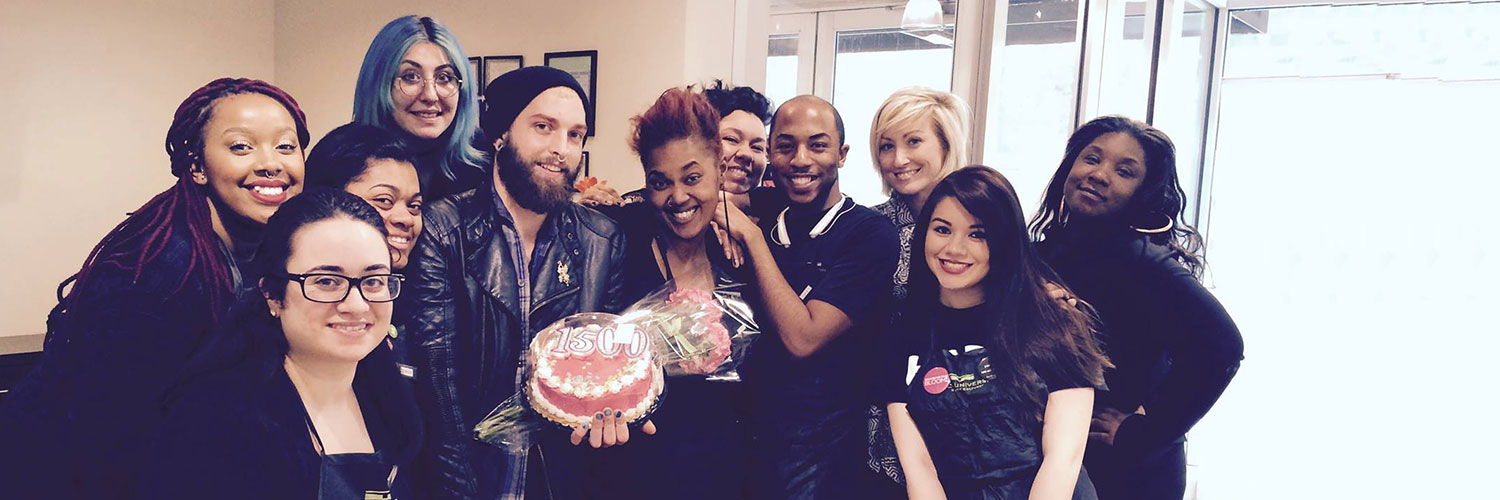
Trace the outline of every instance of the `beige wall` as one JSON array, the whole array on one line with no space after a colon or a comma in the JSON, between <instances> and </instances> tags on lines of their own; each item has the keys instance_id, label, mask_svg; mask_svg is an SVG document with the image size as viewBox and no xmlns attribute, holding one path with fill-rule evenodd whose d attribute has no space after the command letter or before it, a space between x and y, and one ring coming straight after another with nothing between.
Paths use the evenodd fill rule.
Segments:
<instances>
[{"instance_id":1,"label":"beige wall","mask_svg":"<svg viewBox=\"0 0 1500 500\"><path fill-rule=\"evenodd\" d=\"M625 144L629 117L646 108L663 89L720 74L727 79L729 70L727 57L721 67L699 56L692 65L686 64L687 53L701 53L707 45L730 50L733 21L733 0L648 0L612 1L554 0L496 0L477 2L431 2L414 11L410 2L387 0L277 0L276 70L280 83L305 104L316 137L351 118L354 81L364 54L374 34L390 19L413 13L433 17L454 30L468 55L523 55L527 65L542 65L547 51L598 50L597 114L595 136L588 141L592 173L619 187L632 189L644 183L638 161ZM723 25L704 35L713 38L688 44L687 13L722 14L702 25ZM330 29L329 19L337 19L337 29Z\"/></svg>"},{"instance_id":2,"label":"beige wall","mask_svg":"<svg viewBox=\"0 0 1500 500\"><path fill-rule=\"evenodd\" d=\"M7 75L0 79L0 213L7 214L4 233L0 238L0 336L42 333L46 312L55 304L54 289L61 280L76 271L96 242L129 212L174 182L162 144L176 106L193 90L216 77L229 75L273 79L273 0L157 0L152 2L0 0L0 65Z\"/></svg>"},{"instance_id":3,"label":"beige wall","mask_svg":"<svg viewBox=\"0 0 1500 500\"><path fill-rule=\"evenodd\" d=\"M93 0L71 0L58 3L0 0L0 63L11 75L0 81L0 210L11 217L0 250L0 336L41 333L57 282L74 272L98 239L132 210L172 183L161 144L175 108L190 91L216 77L230 75L266 79L287 90L302 103L314 138L351 119L354 79L371 38L388 20L412 13L433 16L454 30L469 55L524 55L527 65L541 65L546 51L599 50L597 129L588 146L593 173L625 191L643 184L639 163L625 144L629 117L643 110L667 87L722 78L743 83L744 75L731 75L736 36L735 13L763 0L544 0L434 1L419 5L389 0L158 0L141 5Z\"/></svg>"}]
</instances>

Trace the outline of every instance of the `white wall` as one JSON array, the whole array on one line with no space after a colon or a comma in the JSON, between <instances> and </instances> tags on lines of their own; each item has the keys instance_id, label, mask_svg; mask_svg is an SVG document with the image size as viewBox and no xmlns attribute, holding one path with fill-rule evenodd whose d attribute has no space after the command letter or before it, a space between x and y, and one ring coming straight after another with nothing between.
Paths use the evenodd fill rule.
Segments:
<instances>
[{"instance_id":1,"label":"white wall","mask_svg":"<svg viewBox=\"0 0 1500 500\"><path fill-rule=\"evenodd\" d=\"M450 26L470 55L524 55L527 65L542 65L546 51L599 50L596 131L589 143L592 173L626 191L643 183L639 162L625 144L629 117L644 110L665 88L718 78L731 79L736 15L749 0L550 0L434 1L421 5L389 0L158 0L139 5L93 0L43 2L0 0L0 62L10 76L0 80L0 211L10 215L0 253L0 336L42 333L57 283L76 270L94 244L129 212L172 183L162 143L174 109L191 91L218 76L244 76L269 80L294 95L306 113L314 140L351 118L355 77L372 36L389 20L409 14L429 15Z\"/></svg>"},{"instance_id":2,"label":"white wall","mask_svg":"<svg viewBox=\"0 0 1500 500\"><path fill-rule=\"evenodd\" d=\"M241 76L270 80L274 75L273 0L158 0L144 3L85 0L54 1L0 0L0 65L7 75L0 79L0 213L6 214L0 253L0 336L43 333L45 314L55 304L54 289L61 280L75 271L98 240L125 216L174 182L162 144L175 108L193 90L219 76Z\"/></svg>"}]
</instances>

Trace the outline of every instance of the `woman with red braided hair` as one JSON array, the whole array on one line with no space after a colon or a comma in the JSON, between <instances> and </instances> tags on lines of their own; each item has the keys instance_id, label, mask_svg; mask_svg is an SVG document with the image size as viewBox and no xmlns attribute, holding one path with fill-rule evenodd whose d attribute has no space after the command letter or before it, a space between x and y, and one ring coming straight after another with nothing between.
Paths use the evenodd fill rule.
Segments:
<instances>
[{"instance_id":1,"label":"woman with red braided hair","mask_svg":"<svg viewBox=\"0 0 1500 500\"><path fill-rule=\"evenodd\" d=\"M220 78L194 91L177 109L165 142L175 184L138 208L101 240L72 279L73 287L61 299L48 318L48 332L41 365L16 388L0 410L0 441L7 445L0 463L0 482L12 498L114 498L126 495L148 435L163 416L161 396L234 299L241 285L238 268L251 257L267 219L286 200L302 190L304 146L310 140L304 116L294 99L278 88L258 80Z\"/></svg>"}]
</instances>

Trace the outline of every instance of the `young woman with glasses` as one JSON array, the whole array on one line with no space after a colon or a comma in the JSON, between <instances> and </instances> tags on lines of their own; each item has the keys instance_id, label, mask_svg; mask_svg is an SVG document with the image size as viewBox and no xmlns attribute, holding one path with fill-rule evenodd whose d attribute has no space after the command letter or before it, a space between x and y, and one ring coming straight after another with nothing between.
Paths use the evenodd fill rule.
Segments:
<instances>
[{"instance_id":1,"label":"young woman with glasses","mask_svg":"<svg viewBox=\"0 0 1500 500\"><path fill-rule=\"evenodd\" d=\"M309 188L325 187L344 191L362 198L373 206L384 220L388 235L385 241L392 252L392 268L398 272L406 268L418 237L422 230L422 208L424 200L413 158L395 133L382 128L351 123L336 128L323 137L307 156L307 184ZM391 342L399 362L408 363L404 334L411 309L398 301L393 314Z\"/></svg>"},{"instance_id":2,"label":"young woman with glasses","mask_svg":"<svg viewBox=\"0 0 1500 500\"><path fill-rule=\"evenodd\" d=\"M269 216L303 188L303 148L309 139L305 119L295 100L280 89L258 80L220 78L198 89L179 105L165 139L175 184L136 209L100 241L71 280L72 286L49 317L42 364L10 394L0 412L0 440L6 450L0 458L0 483L12 498L92 498L115 496L127 486L150 431L161 418L160 399L168 384L227 311L242 283L241 270L253 254Z\"/></svg>"},{"instance_id":3,"label":"young woman with glasses","mask_svg":"<svg viewBox=\"0 0 1500 500\"><path fill-rule=\"evenodd\" d=\"M479 109L478 97L484 85L471 73L467 58L456 37L448 28L429 17L405 16L386 23L371 43L363 60L355 90L353 122L365 125L379 126L399 133L416 157L416 165L423 191L430 201L471 189L484 181L489 162L480 149L475 148Z\"/></svg>"},{"instance_id":4,"label":"young woman with glasses","mask_svg":"<svg viewBox=\"0 0 1500 500\"><path fill-rule=\"evenodd\" d=\"M144 462L136 494L149 498L409 498L401 468L420 448L422 430L410 384L401 383L392 352L383 341L390 323L392 303L401 293L402 276L392 273L392 259L386 245L385 225L375 209L356 195L318 187L287 203L271 220L251 270L261 295L246 295L235 308L222 333L191 362L165 400L171 409Z\"/></svg>"}]
</instances>

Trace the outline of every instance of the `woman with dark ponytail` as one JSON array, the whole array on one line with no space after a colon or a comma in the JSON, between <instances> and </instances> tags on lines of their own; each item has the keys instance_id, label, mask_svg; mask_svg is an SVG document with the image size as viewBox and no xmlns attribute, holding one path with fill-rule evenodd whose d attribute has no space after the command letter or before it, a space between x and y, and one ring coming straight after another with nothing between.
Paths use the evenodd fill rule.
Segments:
<instances>
[{"instance_id":1,"label":"woman with dark ponytail","mask_svg":"<svg viewBox=\"0 0 1500 500\"><path fill-rule=\"evenodd\" d=\"M302 190L303 146L310 140L304 116L294 99L276 87L258 80L221 78L194 91L177 109L165 143L175 184L134 211L95 247L50 316L42 364L17 387L0 410L0 441L7 444L0 480L17 497L112 498L125 493L147 436L161 416L161 396L172 379L232 303L240 285L239 269L253 254L265 222L281 203Z\"/></svg>"},{"instance_id":2,"label":"woman with dark ponytail","mask_svg":"<svg viewBox=\"0 0 1500 500\"><path fill-rule=\"evenodd\" d=\"M165 399L170 410L145 453L136 496L145 499L232 499L311 498L327 499L410 498L400 468L411 461L422 444L422 427L410 383L401 380L393 353L384 339L389 328L393 301L400 296L402 277L393 273L385 223L375 209L358 196L327 188L313 188L287 204L269 220L262 243L246 273L259 293L242 295L220 330L188 364Z\"/></svg>"},{"instance_id":3,"label":"woman with dark ponytail","mask_svg":"<svg viewBox=\"0 0 1500 500\"><path fill-rule=\"evenodd\" d=\"M1210 410L1236 373L1243 356L1243 342L1236 325L1213 295L1199 282L1204 268L1201 236L1183 218L1185 196L1177 176L1174 147L1166 135L1152 126L1119 116L1105 116L1082 125L1068 140L1063 161L1049 183L1041 208L1029 225L1042 255L1081 299L1095 306L1102 322L1107 353L1117 367L1104 373L1107 387L1096 400L1085 464L1102 500L1183 498L1186 482L1185 433Z\"/></svg>"}]
</instances>

